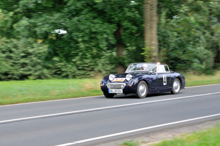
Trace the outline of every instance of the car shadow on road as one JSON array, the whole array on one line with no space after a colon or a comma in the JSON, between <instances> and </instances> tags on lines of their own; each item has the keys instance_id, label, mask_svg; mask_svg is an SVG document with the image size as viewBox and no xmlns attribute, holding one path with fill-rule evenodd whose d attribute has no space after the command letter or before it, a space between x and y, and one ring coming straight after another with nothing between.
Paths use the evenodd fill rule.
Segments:
<instances>
[{"instance_id":1,"label":"car shadow on road","mask_svg":"<svg viewBox=\"0 0 220 146\"><path fill-rule=\"evenodd\" d=\"M129 94L127 95L118 95L114 96L113 100L114 99L140 99L133 94ZM174 95L169 92L166 93L161 93L151 94L147 95L146 99L147 98L150 98L162 96L165 96Z\"/></svg>"}]
</instances>

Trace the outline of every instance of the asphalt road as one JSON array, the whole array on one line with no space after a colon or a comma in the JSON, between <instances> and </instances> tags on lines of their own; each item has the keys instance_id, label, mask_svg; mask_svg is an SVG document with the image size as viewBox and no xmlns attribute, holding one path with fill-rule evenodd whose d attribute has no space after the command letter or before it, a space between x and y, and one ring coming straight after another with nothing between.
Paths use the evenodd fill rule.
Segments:
<instances>
[{"instance_id":1,"label":"asphalt road","mask_svg":"<svg viewBox=\"0 0 220 146\"><path fill-rule=\"evenodd\" d=\"M103 96L73 99L51 101L12 105L4 106L0 106L0 146L51 146L60 145L64 146L71 145L93 145L120 138L137 135L148 132L170 127L208 120L220 118L220 84L214 85L188 88L181 90L180 94L174 95L168 93L151 95L144 99L138 99L134 96L118 96L112 99L107 99Z\"/></svg>"}]
</instances>

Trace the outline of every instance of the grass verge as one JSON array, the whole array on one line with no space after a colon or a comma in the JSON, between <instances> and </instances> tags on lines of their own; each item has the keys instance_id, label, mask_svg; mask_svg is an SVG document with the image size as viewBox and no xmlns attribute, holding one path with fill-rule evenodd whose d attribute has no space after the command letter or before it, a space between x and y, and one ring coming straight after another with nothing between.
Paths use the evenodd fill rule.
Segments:
<instances>
[{"instance_id":1,"label":"grass verge","mask_svg":"<svg viewBox=\"0 0 220 146\"><path fill-rule=\"evenodd\" d=\"M178 138L172 139L174 140L166 140L161 142L157 144L151 145L154 146L219 146L220 144L220 127L219 123L216 127L205 131L195 132L191 134L187 135L184 135Z\"/></svg>"},{"instance_id":2,"label":"grass verge","mask_svg":"<svg viewBox=\"0 0 220 146\"><path fill-rule=\"evenodd\" d=\"M186 85L187 87L192 86L205 85L212 84L216 84L220 83L220 71L218 71L214 74L216 75L196 75L188 74L184 74L186 79Z\"/></svg>"},{"instance_id":3,"label":"grass verge","mask_svg":"<svg viewBox=\"0 0 220 146\"><path fill-rule=\"evenodd\" d=\"M79 97L92 96L101 95L102 93L100 89L100 85L101 79L69 79L71 80L65 79L60 80L56 79L58 80L38 80L16 81L4 81L0 82L0 105L10 104L21 103L39 101L70 98Z\"/></svg>"},{"instance_id":4,"label":"grass verge","mask_svg":"<svg viewBox=\"0 0 220 146\"><path fill-rule=\"evenodd\" d=\"M134 141L130 140L131 141L126 141L118 145L119 146L139 146L139 142L138 141Z\"/></svg>"},{"instance_id":5,"label":"grass verge","mask_svg":"<svg viewBox=\"0 0 220 146\"><path fill-rule=\"evenodd\" d=\"M144 143L138 140L139 141L132 141L134 140L126 141L118 145L119 146L219 146L220 142L220 126L218 122L216 125L216 126L201 131L193 132L189 134L182 134L181 136L168 140L164 140L160 142L152 143L148 143L148 144L144 142Z\"/></svg>"},{"instance_id":6,"label":"grass verge","mask_svg":"<svg viewBox=\"0 0 220 146\"><path fill-rule=\"evenodd\" d=\"M100 85L101 79L54 79L52 80L37 80L15 81L1 81L0 84L0 105L20 103L39 101L70 98L90 96L102 95L102 91L100 89ZM211 76L203 75L199 75L201 76L187 74L185 75L186 79L186 86L193 86L202 85L215 84L220 83L220 71L219 71L214 75L209 75Z\"/></svg>"}]
</instances>

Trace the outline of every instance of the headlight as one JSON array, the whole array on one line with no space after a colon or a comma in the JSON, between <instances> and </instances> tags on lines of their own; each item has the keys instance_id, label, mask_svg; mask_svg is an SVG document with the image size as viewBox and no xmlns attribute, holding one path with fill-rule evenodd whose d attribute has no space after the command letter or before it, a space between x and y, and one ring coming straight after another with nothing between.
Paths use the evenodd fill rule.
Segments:
<instances>
[{"instance_id":1,"label":"headlight","mask_svg":"<svg viewBox=\"0 0 220 146\"><path fill-rule=\"evenodd\" d=\"M133 76L129 74L126 75L126 80L129 81L131 80Z\"/></svg>"},{"instance_id":2,"label":"headlight","mask_svg":"<svg viewBox=\"0 0 220 146\"><path fill-rule=\"evenodd\" d=\"M109 80L112 81L115 79L115 75L111 74L110 76L109 74Z\"/></svg>"}]
</instances>

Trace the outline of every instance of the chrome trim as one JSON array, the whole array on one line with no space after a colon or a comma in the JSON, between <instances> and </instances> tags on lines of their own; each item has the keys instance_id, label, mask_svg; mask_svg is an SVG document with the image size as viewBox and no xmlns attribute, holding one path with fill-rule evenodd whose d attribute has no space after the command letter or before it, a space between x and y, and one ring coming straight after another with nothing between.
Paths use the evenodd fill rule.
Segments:
<instances>
[{"instance_id":1,"label":"chrome trim","mask_svg":"<svg viewBox=\"0 0 220 146\"><path fill-rule=\"evenodd\" d=\"M118 88L120 89L124 89L126 85L125 83L108 83L107 85L108 89L119 89L117 88L111 88L108 86L113 85L124 85L124 87L122 88Z\"/></svg>"}]
</instances>

